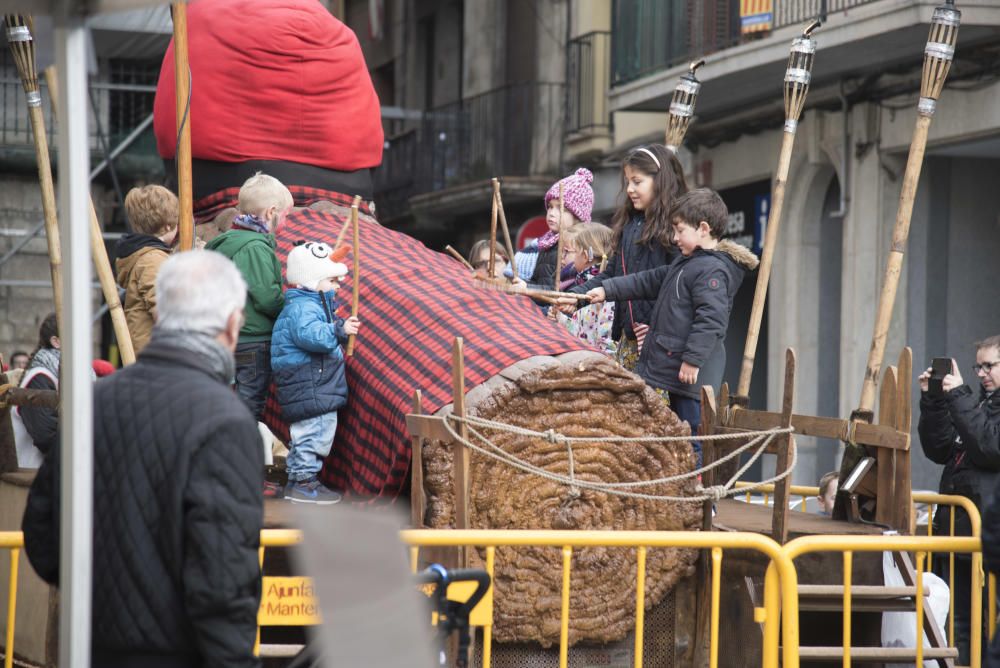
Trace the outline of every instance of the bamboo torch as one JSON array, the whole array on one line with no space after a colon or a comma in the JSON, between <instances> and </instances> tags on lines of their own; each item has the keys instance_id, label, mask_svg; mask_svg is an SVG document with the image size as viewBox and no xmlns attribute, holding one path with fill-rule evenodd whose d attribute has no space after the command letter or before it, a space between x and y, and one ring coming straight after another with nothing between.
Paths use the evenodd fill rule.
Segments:
<instances>
[{"instance_id":1,"label":"bamboo torch","mask_svg":"<svg viewBox=\"0 0 1000 668\"><path fill-rule=\"evenodd\" d=\"M175 155L178 184L179 223L178 237L180 250L187 251L193 249L193 194L191 160L190 90L186 2L177 2L172 5L172 11L174 34L175 97L178 138L177 150Z\"/></svg>"},{"instance_id":2,"label":"bamboo torch","mask_svg":"<svg viewBox=\"0 0 1000 668\"><path fill-rule=\"evenodd\" d=\"M352 298L351 317L357 317L359 309L359 287L360 263L359 212L358 199L355 197L355 201L351 208L351 221L353 240L353 287ZM346 356L352 356L357 335L351 334L348 340Z\"/></svg>"},{"instance_id":3,"label":"bamboo torch","mask_svg":"<svg viewBox=\"0 0 1000 668\"><path fill-rule=\"evenodd\" d=\"M559 201L559 218L558 227L559 231L557 243L557 252L556 267L553 290L560 291L561 275L563 264L564 232L562 228L562 222L564 211L564 192L562 179L558 183Z\"/></svg>"},{"instance_id":4,"label":"bamboo torch","mask_svg":"<svg viewBox=\"0 0 1000 668\"><path fill-rule=\"evenodd\" d=\"M817 42L810 35L821 23L814 20L792 44L784 80L784 98L785 120L783 137L775 179L772 200L765 235L739 381L736 394L731 399L731 404L746 407L749 403L748 396L771 269L779 232L792 151L798 124L809 88Z\"/></svg>"},{"instance_id":5,"label":"bamboo torch","mask_svg":"<svg viewBox=\"0 0 1000 668\"><path fill-rule=\"evenodd\" d=\"M48 144L41 105L41 97L37 77L34 44L32 34L32 22L30 16L10 14L4 16L7 33L7 39L14 57L15 63L25 91L34 140L49 258L56 317L61 319L62 309L61 253L58 226L56 200L53 184Z\"/></svg>"},{"instance_id":6,"label":"bamboo torch","mask_svg":"<svg viewBox=\"0 0 1000 668\"><path fill-rule=\"evenodd\" d=\"M668 124L665 135L665 147L676 153L682 144L694 114L695 105L702 85L696 76L697 69L705 63L704 59L691 62L688 72L680 77L679 81L675 88L669 110Z\"/></svg>"},{"instance_id":7,"label":"bamboo torch","mask_svg":"<svg viewBox=\"0 0 1000 668\"><path fill-rule=\"evenodd\" d=\"M883 285L878 304L872 340L859 404L851 418L872 422L877 382L883 357L910 226L913 206L925 151L930 124L953 59L962 13L949 0L933 11L928 40L925 47L918 112L905 171L893 233L892 243L883 279Z\"/></svg>"},{"instance_id":8,"label":"bamboo torch","mask_svg":"<svg viewBox=\"0 0 1000 668\"><path fill-rule=\"evenodd\" d=\"M92 199L88 192L91 249L92 257L102 292L108 308L123 364L129 365L135 362L135 352L122 305L119 296L118 289L104 242L102 231ZM54 67L48 67L45 71L46 82L49 89L50 99L54 113L58 119L59 102L58 93L58 76Z\"/></svg>"}]
</instances>

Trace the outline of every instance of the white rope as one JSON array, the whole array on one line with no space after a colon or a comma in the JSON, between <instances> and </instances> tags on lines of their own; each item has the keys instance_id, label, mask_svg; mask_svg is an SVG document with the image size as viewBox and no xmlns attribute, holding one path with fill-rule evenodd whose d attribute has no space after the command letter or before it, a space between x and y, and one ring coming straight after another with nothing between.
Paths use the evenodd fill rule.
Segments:
<instances>
[{"instance_id":1,"label":"white rope","mask_svg":"<svg viewBox=\"0 0 1000 668\"><path fill-rule=\"evenodd\" d=\"M467 416L463 418L452 414L444 416L443 423L451 438L474 451L523 471L570 487L570 493L578 497L580 488L626 497L658 501L691 502L715 501L736 493L744 493L749 489L775 484L790 475L797 462L797 452L794 441L790 439L791 461L787 470L769 479L737 490L732 487L742 474L746 472L763 453L776 435L792 433L791 427L739 433L701 436L696 440L728 440L753 436L751 440L719 460L690 472L653 480L618 483L607 483L582 480L575 476L571 443L577 442L689 442L692 437L567 437L550 429L545 432L538 432L498 422ZM542 439L555 444L563 443L567 445L569 477L536 466L505 451L476 430L473 424L519 435ZM697 496L685 496L659 495L628 491L624 489L676 482L691 478L716 467L756 445L757 449L744 465L726 484L708 487L696 486ZM481 447L462 437L453 427L451 421L465 424L470 434L487 447Z\"/></svg>"}]
</instances>

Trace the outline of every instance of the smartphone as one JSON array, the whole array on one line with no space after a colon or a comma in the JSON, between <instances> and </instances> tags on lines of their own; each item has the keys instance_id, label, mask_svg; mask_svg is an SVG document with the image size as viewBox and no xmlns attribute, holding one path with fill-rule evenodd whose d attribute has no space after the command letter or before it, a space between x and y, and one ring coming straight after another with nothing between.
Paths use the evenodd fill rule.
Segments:
<instances>
[{"instance_id":1,"label":"smartphone","mask_svg":"<svg viewBox=\"0 0 1000 668\"><path fill-rule=\"evenodd\" d=\"M951 358L933 358L931 366L931 375L928 381L928 393L932 395L939 395L943 394L942 380L946 375L951 374L953 367L953 362Z\"/></svg>"}]
</instances>

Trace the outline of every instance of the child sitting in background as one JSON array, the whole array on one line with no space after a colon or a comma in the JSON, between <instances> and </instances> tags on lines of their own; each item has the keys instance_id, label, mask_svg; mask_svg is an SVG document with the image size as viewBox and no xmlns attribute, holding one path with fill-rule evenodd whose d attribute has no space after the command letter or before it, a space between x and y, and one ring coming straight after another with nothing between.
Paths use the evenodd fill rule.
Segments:
<instances>
[{"instance_id":1,"label":"child sitting in background","mask_svg":"<svg viewBox=\"0 0 1000 668\"><path fill-rule=\"evenodd\" d=\"M497 246L495 250L495 254L494 265L491 271L488 271L490 248L490 243L488 239L481 239L474 244L468 255L468 261L473 268L474 272L481 273L492 278L502 278L504 267L510 262L506 252Z\"/></svg>"},{"instance_id":2,"label":"child sitting in background","mask_svg":"<svg viewBox=\"0 0 1000 668\"><path fill-rule=\"evenodd\" d=\"M581 222L590 222L593 207L594 195L591 186L593 174L585 168L580 168L573 174L554 184L547 192L544 199L546 210L546 222L550 230L515 254L513 262L518 271L518 277L532 287L550 290L554 288L554 280L557 270L561 271L565 266L561 258L557 258L559 234ZM559 183L563 186L563 213L560 219L559 194ZM573 273L570 269L569 279L573 279ZM512 276L512 271L508 270L507 274Z\"/></svg>"},{"instance_id":3,"label":"child sitting in background","mask_svg":"<svg viewBox=\"0 0 1000 668\"><path fill-rule=\"evenodd\" d=\"M136 354L140 353L150 340L156 317L156 304L155 281L159 268L171 252L171 246L177 236L179 217L178 197L163 186L149 185L131 189L125 197L124 205L128 221L133 231L126 234L116 243L116 281L125 291L124 310L130 337Z\"/></svg>"},{"instance_id":4,"label":"child sitting in background","mask_svg":"<svg viewBox=\"0 0 1000 668\"><path fill-rule=\"evenodd\" d=\"M570 262L576 274L570 285L582 285L595 276L604 271L612 243L612 232L610 228L600 223L590 222L576 225L566 233L567 237L564 241L564 262ZM592 304L574 311L568 316L551 308L548 314L550 318L561 323L574 335L589 343L593 347L611 356L615 354L616 344L612 336L615 302L606 302L602 304Z\"/></svg>"},{"instance_id":5,"label":"child sitting in background","mask_svg":"<svg viewBox=\"0 0 1000 668\"><path fill-rule=\"evenodd\" d=\"M335 291L348 270L340 261L346 253L346 247L335 252L326 244L317 242L300 242L288 253L286 278L289 287L285 296L285 304L275 324L271 341L271 361L282 417L290 426L289 454L286 461L288 480L283 496L293 502L329 505L341 500L340 494L325 487L317 478L324 459L330 452L337 428L337 411L346 404L348 392L342 344L359 331L359 320L354 317L343 319L336 317Z\"/></svg>"}]
</instances>

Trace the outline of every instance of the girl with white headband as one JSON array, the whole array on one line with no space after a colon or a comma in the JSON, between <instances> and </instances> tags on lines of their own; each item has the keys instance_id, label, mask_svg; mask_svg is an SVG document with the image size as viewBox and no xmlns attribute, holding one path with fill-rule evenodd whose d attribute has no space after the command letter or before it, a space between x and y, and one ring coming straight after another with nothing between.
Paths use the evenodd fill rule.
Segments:
<instances>
[{"instance_id":1,"label":"girl with white headband","mask_svg":"<svg viewBox=\"0 0 1000 668\"><path fill-rule=\"evenodd\" d=\"M613 252L604 271L582 285L571 288L570 292L584 293L593 288L601 286L605 279L636 273L670 263L677 254L671 242L670 211L675 199L687 191L683 169L673 152L658 143L634 149L624 160L622 167L622 202L612 219L613 239ZM642 300L615 302L612 336L618 343L616 358L627 369L635 371L643 338L648 330L654 302ZM562 311L571 312L576 307L567 305Z\"/></svg>"}]
</instances>

